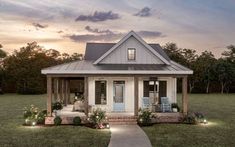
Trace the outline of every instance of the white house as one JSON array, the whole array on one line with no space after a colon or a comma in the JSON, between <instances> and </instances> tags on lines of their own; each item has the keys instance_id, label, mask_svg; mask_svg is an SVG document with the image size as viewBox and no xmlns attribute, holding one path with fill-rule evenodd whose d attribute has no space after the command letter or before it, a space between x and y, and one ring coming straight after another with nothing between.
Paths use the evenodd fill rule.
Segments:
<instances>
[{"instance_id":1,"label":"white house","mask_svg":"<svg viewBox=\"0 0 235 147\"><path fill-rule=\"evenodd\" d=\"M137 115L139 108L145 106L143 99L146 98L150 103L150 107L154 110L161 102L161 97L167 97L170 103L176 103L177 99L177 78L182 78L183 102L183 112L187 114L187 76L194 73L193 71L171 60L160 46L159 44L148 44L132 30L117 43L87 43L84 60L80 61L77 61L43 69L42 74L47 74L47 87L48 97L47 104L48 116L51 116L51 104L53 93L56 97L60 93L64 98L66 104L69 96L69 81L77 78L84 79L85 114L86 112L87 116L89 112L88 107L94 108L98 107L103 109L107 112L112 112L133 113L133 115ZM60 83L61 88L58 89L58 83Z\"/></svg>"}]
</instances>

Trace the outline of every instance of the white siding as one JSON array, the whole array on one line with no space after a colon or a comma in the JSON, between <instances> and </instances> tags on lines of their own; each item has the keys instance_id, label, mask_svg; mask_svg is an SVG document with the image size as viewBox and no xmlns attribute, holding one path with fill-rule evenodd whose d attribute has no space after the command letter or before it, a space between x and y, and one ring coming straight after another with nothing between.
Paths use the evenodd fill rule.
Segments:
<instances>
[{"instance_id":1,"label":"white siding","mask_svg":"<svg viewBox=\"0 0 235 147\"><path fill-rule=\"evenodd\" d=\"M88 96L89 98L89 105L91 105L93 109L94 108L101 108L107 112L112 112L113 110L113 81L125 81L124 101L125 105L125 112L134 112L134 82L133 78L129 77L128 78L118 77L104 77L106 78L100 77L90 77L88 78L89 84ZM105 105L95 105L95 81L98 80L103 80L107 81L107 104Z\"/></svg>"},{"instance_id":2,"label":"white siding","mask_svg":"<svg viewBox=\"0 0 235 147\"><path fill-rule=\"evenodd\" d=\"M123 43L118 47L111 53L100 62L102 64L163 64L163 62L141 43L138 40L132 36ZM136 50L136 60L134 61L128 61L127 54L127 49L129 48L135 48Z\"/></svg>"},{"instance_id":3,"label":"white siding","mask_svg":"<svg viewBox=\"0 0 235 147\"><path fill-rule=\"evenodd\" d=\"M176 80L177 82L176 78L168 77L159 77L158 80L161 81L166 81L167 83L167 96L169 99L170 103L176 103L177 99L176 100L177 96L177 89ZM142 107L142 103L143 91L143 82L144 80L148 80L150 78L145 77L147 78L140 78L139 81L139 107Z\"/></svg>"},{"instance_id":4,"label":"white siding","mask_svg":"<svg viewBox=\"0 0 235 147\"><path fill-rule=\"evenodd\" d=\"M134 112L134 78L132 77L90 77L88 78L89 86L88 93L89 101L89 105L91 105L93 109L94 108L101 108L107 112L112 112L113 110L113 81L125 81L125 95L124 93L125 112ZM95 81L98 80L103 80L107 81L107 104L105 105L95 105ZM168 77L159 77L159 80L162 81L167 81L167 98L168 96L170 102L173 103L177 102L176 101L176 78ZM139 78L139 107L143 106L142 105L143 89L143 80L147 80L149 78L145 77L147 78Z\"/></svg>"}]
</instances>

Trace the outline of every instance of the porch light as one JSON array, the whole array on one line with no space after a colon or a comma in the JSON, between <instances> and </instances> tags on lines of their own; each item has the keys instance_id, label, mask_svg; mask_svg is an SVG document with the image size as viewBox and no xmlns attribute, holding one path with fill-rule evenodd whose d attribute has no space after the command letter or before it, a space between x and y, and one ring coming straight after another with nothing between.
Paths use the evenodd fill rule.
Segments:
<instances>
[{"instance_id":1,"label":"porch light","mask_svg":"<svg viewBox=\"0 0 235 147\"><path fill-rule=\"evenodd\" d=\"M154 81L149 81L149 85L154 85Z\"/></svg>"}]
</instances>

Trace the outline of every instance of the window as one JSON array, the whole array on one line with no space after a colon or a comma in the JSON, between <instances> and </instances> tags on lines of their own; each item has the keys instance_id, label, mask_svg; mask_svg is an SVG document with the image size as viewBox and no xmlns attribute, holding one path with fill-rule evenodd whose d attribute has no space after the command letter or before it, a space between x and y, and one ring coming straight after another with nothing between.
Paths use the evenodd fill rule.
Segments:
<instances>
[{"instance_id":1,"label":"window","mask_svg":"<svg viewBox=\"0 0 235 147\"><path fill-rule=\"evenodd\" d=\"M95 81L95 104L100 104L105 105L107 103L106 94L106 81Z\"/></svg>"},{"instance_id":2,"label":"window","mask_svg":"<svg viewBox=\"0 0 235 147\"><path fill-rule=\"evenodd\" d=\"M128 60L136 60L136 49L134 48L128 48Z\"/></svg>"}]
</instances>

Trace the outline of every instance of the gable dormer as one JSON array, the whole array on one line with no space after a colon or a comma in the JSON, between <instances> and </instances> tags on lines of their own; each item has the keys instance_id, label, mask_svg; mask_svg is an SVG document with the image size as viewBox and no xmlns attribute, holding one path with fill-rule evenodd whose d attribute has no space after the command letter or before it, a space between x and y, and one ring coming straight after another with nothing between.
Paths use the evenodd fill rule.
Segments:
<instances>
[{"instance_id":1,"label":"gable dormer","mask_svg":"<svg viewBox=\"0 0 235 147\"><path fill-rule=\"evenodd\" d=\"M149 45L133 31L131 31L116 44L99 58L93 63L96 64L165 64L169 65L169 61L158 52Z\"/></svg>"}]
</instances>

